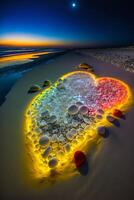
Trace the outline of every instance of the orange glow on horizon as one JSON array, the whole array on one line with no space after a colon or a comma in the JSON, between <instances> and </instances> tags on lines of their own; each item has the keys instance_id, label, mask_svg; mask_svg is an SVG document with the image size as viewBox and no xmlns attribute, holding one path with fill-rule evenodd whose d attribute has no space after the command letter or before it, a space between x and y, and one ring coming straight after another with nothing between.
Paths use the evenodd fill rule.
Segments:
<instances>
[{"instance_id":1,"label":"orange glow on horizon","mask_svg":"<svg viewBox=\"0 0 134 200\"><path fill-rule=\"evenodd\" d=\"M29 36L17 36L19 35L15 36L16 35L12 36L11 36L0 38L0 45L11 46L51 46L49 47L54 46L61 46L65 45L65 42L63 41L51 39L45 38L47 39L41 38L40 38Z\"/></svg>"}]
</instances>

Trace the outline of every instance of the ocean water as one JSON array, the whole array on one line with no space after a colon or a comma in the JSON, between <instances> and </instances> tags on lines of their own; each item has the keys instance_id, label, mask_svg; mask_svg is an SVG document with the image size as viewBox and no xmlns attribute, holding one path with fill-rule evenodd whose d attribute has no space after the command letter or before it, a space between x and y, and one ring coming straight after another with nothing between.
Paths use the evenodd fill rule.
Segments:
<instances>
[{"instance_id":1,"label":"ocean water","mask_svg":"<svg viewBox=\"0 0 134 200\"><path fill-rule=\"evenodd\" d=\"M64 50L64 49L55 48L51 48L37 47L6 47L0 46L0 57L8 56L10 55L14 55L22 53L28 53L35 52L33 53L42 52L49 52L47 51L52 52L58 52Z\"/></svg>"},{"instance_id":2,"label":"ocean water","mask_svg":"<svg viewBox=\"0 0 134 200\"><path fill-rule=\"evenodd\" d=\"M28 63L34 61L34 60L42 55L46 55L51 53L55 53L63 50L60 49L44 48L34 48L26 47L28 48L16 47L13 48L9 47L0 47L0 69L6 67Z\"/></svg>"},{"instance_id":3,"label":"ocean water","mask_svg":"<svg viewBox=\"0 0 134 200\"><path fill-rule=\"evenodd\" d=\"M18 47L0 47L0 105L2 105L6 99L6 95L8 94L11 89L15 84L24 74L33 69L33 68L38 66L38 64L40 56L43 56L43 63L48 63L54 60L58 54L62 54L64 51L63 49L51 48L32 48L28 47L24 48Z\"/></svg>"}]
</instances>

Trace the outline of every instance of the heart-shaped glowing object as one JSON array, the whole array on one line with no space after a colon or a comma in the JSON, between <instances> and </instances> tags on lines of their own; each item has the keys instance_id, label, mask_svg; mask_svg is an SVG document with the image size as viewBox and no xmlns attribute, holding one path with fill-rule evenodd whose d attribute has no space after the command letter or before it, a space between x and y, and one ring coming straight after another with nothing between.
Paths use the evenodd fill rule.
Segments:
<instances>
[{"instance_id":1,"label":"heart-shaped glowing object","mask_svg":"<svg viewBox=\"0 0 134 200\"><path fill-rule=\"evenodd\" d=\"M29 157L29 162L33 177L48 179L52 176L54 171L57 174L62 174L67 177L72 175L75 167L73 160L75 152L84 151L90 147L93 141L97 141L99 136L96 132L98 126L103 125L109 125L106 119L107 114L111 112L114 108L120 109L124 107L126 108L129 103L131 96L131 92L126 84L116 79L107 77L99 78L88 72L76 71L63 76L54 84L37 95L27 107L25 119L25 132L26 150Z\"/></svg>"}]
</instances>

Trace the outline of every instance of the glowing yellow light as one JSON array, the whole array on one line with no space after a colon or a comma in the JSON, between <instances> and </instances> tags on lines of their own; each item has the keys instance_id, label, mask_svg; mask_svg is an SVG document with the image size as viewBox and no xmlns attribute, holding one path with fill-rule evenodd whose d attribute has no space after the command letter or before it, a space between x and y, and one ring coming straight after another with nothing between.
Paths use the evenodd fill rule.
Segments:
<instances>
[{"instance_id":1,"label":"glowing yellow light","mask_svg":"<svg viewBox=\"0 0 134 200\"><path fill-rule=\"evenodd\" d=\"M112 109L107 109L104 114L103 119L99 121L99 120L94 124L91 126L87 126L84 130L84 134L80 136L77 136L75 140L71 142L71 148L70 152L65 153L63 157L63 154L57 155L58 159L58 165L52 170L49 168L45 161L42 157L43 150L40 147L38 143L39 139L39 137L37 133L31 130L32 124L31 118L27 117L28 110L33 110L33 105L35 102L39 102L43 95L45 95L50 89L51 91L51 87L46 89L40 93L34 98L32 100L28 106L26 110L24 125L24 128L25 138L24 138L26 146L27 161L29 165L29 170L31 170L31 178L34 179L42 179L47 181L51 180L54 175L60 179L65 179L72 176L78 172L75 169L75 165L73 161L73 158L75 151L80 150L85 152L90 149L95 142L97 144L100 139L97 133L96 134L97 127L102 125L105 126L111 126L111 125L106 119L107 114L115 107L112 107ZM113 78L106 78L108 79L117 81L124 86L124 87L127 91L127 95L124 99L123 103L117 104L116 107L122 109L127 110L128 106L132 103L132 95L130 90L128 86L124 83L123 82ZM88 72L78 71L74 71L76 72L71 72L61 77L61 81L72 75L79 73L89 75L94 81L97 86L98 82L103 78L97 78L95 75ZM57 81L54 86L55 88L57 85Z\"/></svg>"}]
</instances>

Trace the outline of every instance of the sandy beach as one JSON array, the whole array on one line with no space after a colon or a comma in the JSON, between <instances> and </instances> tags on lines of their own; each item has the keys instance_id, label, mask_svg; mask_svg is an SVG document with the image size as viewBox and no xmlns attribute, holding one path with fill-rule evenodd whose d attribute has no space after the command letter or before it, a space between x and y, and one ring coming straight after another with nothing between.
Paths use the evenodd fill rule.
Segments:
<instances>
[{"instance_id":1,"label":"sandy beach","mask_svg":"<svg viewBox=\"0 0 134 200\"><path fill-rule=\"evenodd\" d=\"M33 68L22 76L11 89L7 95L4 103L0 107L0 119L1 145L1 192L3 200L13 199L16 200L42 200L46 199L67 200L112 200L134 200L134 186L133 182L134 174L134 158L133 154L134 150L134 106L131 107L126 114L126 120L119 119L120 127L113 126L109 128L110 133L109 137L102 140L101 149L91 157L90 152L87 156L89 164L89 171L86 176L78 175L71 178L66 181L55 183L50 187L42 189L37 188L33 188L25 181L26 172L24 164L24 150L23 129L24 113L27 105L36 94L28 94L27 92L32 84L42 85L43 81L50 79L53 83L61 76L76 69L74 68L81 63L87 63L93 67L97 76L100 77L105 77L105 76L117 78L123 81L130 86L130 87L134 95L134 74L117 67L111 64L98 60L90 55L90 53L86 50L74 50L61 55L52 61L47 63L42 58L41 62L36 61L35 63L38 67Z\"/></svg>"}]
</instances>

